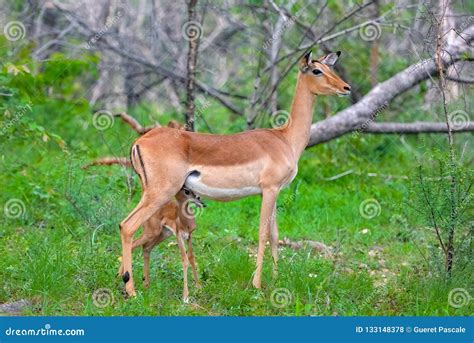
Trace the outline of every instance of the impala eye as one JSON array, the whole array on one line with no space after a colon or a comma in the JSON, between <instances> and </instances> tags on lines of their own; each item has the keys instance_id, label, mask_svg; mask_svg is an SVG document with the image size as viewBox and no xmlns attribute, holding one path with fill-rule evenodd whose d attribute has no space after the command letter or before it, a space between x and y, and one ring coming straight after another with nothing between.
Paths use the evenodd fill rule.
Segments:
<instances>
[{"instance_id":1,"label":"impala eye","mask_svg":"<svg viewBox=\"0 0 474 343\"><path fill-rule=\"evenodd\" d=\"M185 194L185 195L189 195L190 193L190 191L186 189L184 190Z\"/></svg>"},{"instance_id":2,"label":"impala eye","mask_svg":"<svg viewBox=\"0 0 474 343\"><path fill-rule=\"evenodd\" d=\"M321 75L322 73L322 71L318 69L313 69L312 72L314 75Z\"/></svg>"}]
</instances>

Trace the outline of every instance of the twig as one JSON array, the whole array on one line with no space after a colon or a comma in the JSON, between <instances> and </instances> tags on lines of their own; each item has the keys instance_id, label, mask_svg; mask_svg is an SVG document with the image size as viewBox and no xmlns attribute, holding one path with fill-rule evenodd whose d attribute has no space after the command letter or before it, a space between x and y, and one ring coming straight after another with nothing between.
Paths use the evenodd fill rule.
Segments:
<instances>
[{"instance_id":1,"label":"twig","mask_svg":"<svg viewBox=\"0 0 474 343\"><path fill-rule=\"evenodd\" d=\"M141 135L149 131L154 128L158 127L162 126L158 123L154 123L156 124L147 127L143 127L137 120L126 113L125 112L122 112L114 114L114 116L119 117L135 131Z\"/></svg>"}]
</instances>

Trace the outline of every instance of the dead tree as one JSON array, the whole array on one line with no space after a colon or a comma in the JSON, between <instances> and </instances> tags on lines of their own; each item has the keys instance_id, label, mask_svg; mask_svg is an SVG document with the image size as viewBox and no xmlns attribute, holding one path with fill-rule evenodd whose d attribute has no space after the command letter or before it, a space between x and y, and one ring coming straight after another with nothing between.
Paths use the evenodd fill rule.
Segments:
<instances>
[{"instance_id":1,"label":"dead tree","mask_svg":"<svg viewBox=\"0 0 474 343\"><path fill-rule=\"evenodd\" d=\"M186 97L187 98L185 118L186 126L186 130L194 131L195 113L195 82L196 66L198 55L199 40L202 33L202 26L196 20L196 10L197 0L189 0L188 5L188 22L184 25L187 25L186 29L184 33L189 43L187 63Z\"/></svg>"}]
</instances>

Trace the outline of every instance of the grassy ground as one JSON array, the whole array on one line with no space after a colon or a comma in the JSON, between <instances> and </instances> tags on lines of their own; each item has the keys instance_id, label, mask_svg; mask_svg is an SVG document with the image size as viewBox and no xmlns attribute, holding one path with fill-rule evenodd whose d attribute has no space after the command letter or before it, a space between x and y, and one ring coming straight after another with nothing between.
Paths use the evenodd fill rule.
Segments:
<instances>
[{"instance_id":1,"label":"grassy ground","mask_svg":"<svg viewBox=\"0 0 474 343\"><path fill-rule=\"evenodd\" d=\"M290 187L281 194L279 201L279 219L280 235L293 241L310 240L321 242L333 249L328 257L308 248L297 250L281 246L278 279L271 278L271 261L267 250L262 291L251 288L258 232L259 197L228 203L208 202L208 207L197 216L198 228L194 236L194 246L203 288L198 290L191 284L191 304L185 305L181 303L182 275L177 246L171 238L152 252L151 288L144 290L141 285L143 262L141 251L134 253L134 272L138 297L126 300L122 296L123 283L116 275L121 250L118 223L135 207L140 195L137 179L130 185L129 172L117 167L79 168L94 158L106 155L127 156L135 134L117 120L112 127L102 131L94 127L83 80L93 76L97 59L90 56L83 60L73 60L57 57L35 68L24 56L17 57L36 71L12 73L5 67L0 73L3 83L15 94L1 103L0 164L0 201L3 215L0 219L0 278L4 281L0 290L0 304L22 299L30 301L34 306L24 314L39 315L466 315L472 313L473 305L468 301L458 308L448 304L448 293L457 287L474 296L472 269L456 270L448 281L440 273L439 247L431 230L421 216L410 210L409 192L415 180L413 175L419 162L426 164L429 155L436 149L446 150L446 137L442 135L425 135L413 137L349 135L305 151L299 165L299 174ZM388 121L444 120L436 108L422 109L425 88L422 84L412 92L396 99L379 116ZM246 126L245 119L228 116L219 104L212 102L205 110L205 118L215 132L225 133L243 131ZM143 124L180 118L165 109L143 104L131 113ZM348 106L348 99L325 97L318 100L314 121ZM456 135L456 152L464 151L464 162L472 162L472 134ZM289 108L295 74L288 79L280 95L282 108ZM472 236L472 200L470 226L460 228ZM0 49L0 54L8 61L10 52ZM461 100L453 109L465 108ZM205 130L204 124L197 122L201 132ZM263 117L258 122L268 122L268 117Z\"/></svg>"},{"instance_id":2,"label":"grassy ground","mask_svg":"<svg viewBox=\"0 0 474 343\"><path fill-rule=\"evenodd\" d=\"M4 154L3 160L16 168L2 184L4 202L12 198L21 199L25 206L21 218L1 218L0 275L4 281L0 294L0 303L26 298L35 305L24 314L39 315L467 315L472 313L472 303L456 309L448 304L448 294L452 288L463 288L472 293L472 273L457 273L448 281L436 275L423 259L430 258L429 247L437 244L431 231L423 228L422 220L406 212L407 194L416 158L424 154L426 142L432 145L444 144L444 136L403 139L396 137L348 137L308 150L300 162L298 178L280 196L279 220L280 235L294 241L306 239L322 242L334 250L329 257L306 248L297 251L287 247L280 248L279 276L274 280L271 275L271 260L267 248L262 291L251 288L257 242L259 197L228 203L208 202L208 207L198 215L198 229L194 236L196 257L203 288L198 290L190 282L191 302L186 305L181 302L182 278L179 254L173 238L153 250L150 289L143 289L141 282L143 263L141 250L134 253L134 272L138 297L126 300L122 296L123 283L116 275L120 252L118 224L135 205L140 193L136 178L130 195L122 168L112 166L81 171L79 166L100 152L87 151L84 146L95 143L72 136L68 142L78 153L83 145L84 155L65 152L49 141L33 146L19 138L11 138L7 144L14 147L15 154ZM349 173L333 180L327 179L343 172Z\"/></svg>"}]
</instances>

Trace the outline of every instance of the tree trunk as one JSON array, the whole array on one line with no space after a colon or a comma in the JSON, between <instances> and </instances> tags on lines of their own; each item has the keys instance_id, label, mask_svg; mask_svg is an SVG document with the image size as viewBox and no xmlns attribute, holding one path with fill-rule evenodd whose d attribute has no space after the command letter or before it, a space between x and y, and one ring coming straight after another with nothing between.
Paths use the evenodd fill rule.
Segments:
<instances>
[{"instance_id":1,"label":"tree trunk","mask_svg":"<svg viewBox=\"0 0 474 343\"><path fill-rule=\"evenodd\" d=\"M189 0L188 5L188 29L198 30L190 34L187 38L189 42L188 58L187 63L187 84L186 82L187 98L186 111L185 116L186 130L190 131L194 131L195 111L195 78L196 64L198 52L199 41L201 33L199 26L193 27L196 22L196 10L197 0Z\"/></svg>"}]
</instances>

